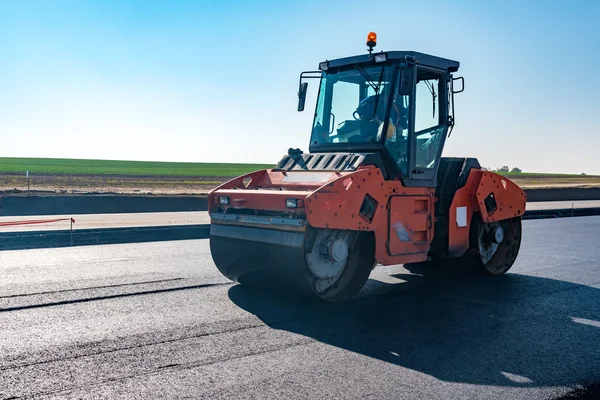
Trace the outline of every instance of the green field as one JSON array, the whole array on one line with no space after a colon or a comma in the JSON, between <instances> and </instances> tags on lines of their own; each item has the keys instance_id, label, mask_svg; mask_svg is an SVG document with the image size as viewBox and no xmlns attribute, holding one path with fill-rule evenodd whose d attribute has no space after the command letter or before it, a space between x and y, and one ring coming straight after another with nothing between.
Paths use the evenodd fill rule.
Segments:
<instances>
[{"instance_id":1,"label":"green field","mask_svg":"<svg viewBox=\"0 0 600 400\"><path fill-rule=\"evenodd\" d=\"M131 161L109 160L67 159L32 158L0 158L0 173L13 173L24 174L27 170L32 174L62 174L89 175L120 175L153 176L228 177L240 175L255 170L273 167L274 164L209 163L175 162ZM597 181L600 177L589 175L580 175L549 173L523 173L500 173L506 177L524 180L552 180Z\"/></svg>"},{"instance_id":2,"label":"green field","mask_svg":"<svg viewBox=\"0 0 600 400\"><path fill-rule=\"evenodd\" d=\"M522 186L556 185L598 185L600 182L600 176L588 175L561 174L551 173L510 173L502 172L498 174L505 176L509 179Z\"/></svg>"},{"instance_id":3,"label":"green field","mask_svg":"<svg viewBox=\"0 0 600 400\"><path fill-rule=\"evenodd\" d=\"M17 158L0 158L0 173L18 173L23 174L28 171L32 174L59 174L112 175L161 176L221 177L230 177L265 168L271 168L275 164L243 164L221 163L195 163L132 161L97 160L75 159L18 158Z\"/></svg>"}]
</instances>

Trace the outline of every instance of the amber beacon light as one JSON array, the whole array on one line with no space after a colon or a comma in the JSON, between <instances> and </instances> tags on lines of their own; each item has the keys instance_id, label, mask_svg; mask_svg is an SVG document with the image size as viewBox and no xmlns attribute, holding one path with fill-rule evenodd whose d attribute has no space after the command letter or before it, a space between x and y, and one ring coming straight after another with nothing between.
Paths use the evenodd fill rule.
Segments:
<instances>
[{"instance_id":1,"label":"amber beacon light","mask_svg":"<svg viewBox=\"0 0 600 400\"><path fill-rule=\"evenodd\" d=\"M377 34L374 32L369 32L369 33L367 37L367 46L371 49L376 46L377 38Z\"/></svg>"}]
</instances>

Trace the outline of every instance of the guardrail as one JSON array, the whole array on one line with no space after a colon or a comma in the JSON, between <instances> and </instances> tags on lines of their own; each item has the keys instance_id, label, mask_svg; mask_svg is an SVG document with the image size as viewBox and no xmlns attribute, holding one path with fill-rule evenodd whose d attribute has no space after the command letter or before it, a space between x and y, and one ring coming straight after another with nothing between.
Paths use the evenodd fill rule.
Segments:
<instances>
[{"instance_id":1,"label":"guardrail","mask_svg":"<svg viewBox=\"0 0 600 400\"><path fill-rule=\"evenodd\" d=\"M71 217L71 218L46 219L44 220L28 220L16 221L0 222L0 227L8 226L31 225L38 224L51 223L63 221L70 221L71 223L71 231L72 229L72 224L75 223L75 219Z\"/></svg>"},{"instance_id":2,"label":"guardrail","mask_svg":"<svg viewBox=\"0 0 600 400\"><path fill-rule=\"evenodd\" d=\"M562 209L540 210L534 210L526 211L523 216L523 220L538 219L545 219L558 218L571 217L592 216L596 216L600 215L600 208L593 207L591 208L568 208Z\"/></svg>"}]
</instances>

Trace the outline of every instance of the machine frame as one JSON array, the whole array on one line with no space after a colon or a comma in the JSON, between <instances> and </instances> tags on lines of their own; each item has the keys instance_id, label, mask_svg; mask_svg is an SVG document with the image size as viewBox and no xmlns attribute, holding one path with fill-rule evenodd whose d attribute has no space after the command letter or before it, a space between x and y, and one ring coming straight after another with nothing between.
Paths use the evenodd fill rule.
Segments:
<instances>
[{"instance_id":1,"label":"machine frame","mask_svg":"<svg viewBox=\"0 0 600 400\"><path fill-rule=\"evenodd\" d=\"M330 71L356 65L393 65L394 69L391 84L393 90L409 97L407 137L408 144L407 171L400 170L384 141L388 133L382 133L380 141L369 143L310 144L308 154L292 147L274 167L238 176L212 190L208 195L208 209L211 220L210 245L214 263L223 275L237 282L264 283L276 278L324 300L335 301L347 299L358 292L375 266L429 262L433 260L457 260L489 275L501 275L510 269L516 258L521 244L521 218L525 210L526 195L522 189L505 177L482 169L475 158L441 158L446 141L454 126L454 94L464 91L464 80L453 76L459 66L459 62L412 51L371 52L377 36L370 32L368 38L369 54L320 62L318 76L311 71L300 73L298 112L304 109L308 83L305 78L322 78ZM428 172L415 170L417 135L415 131L416 89L420 70L440 75L438 125L428 128L443 127L433 166ZM382 132L387 132L393 97L388 94ZM457 79L463 82L462 90L453 89Z\"/></svg>"}]
</instances>

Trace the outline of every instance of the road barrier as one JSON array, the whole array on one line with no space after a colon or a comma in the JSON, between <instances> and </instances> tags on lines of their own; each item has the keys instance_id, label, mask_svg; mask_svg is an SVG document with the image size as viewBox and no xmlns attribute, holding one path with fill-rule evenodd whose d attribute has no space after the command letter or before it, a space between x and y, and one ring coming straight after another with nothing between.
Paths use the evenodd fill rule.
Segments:
<instances>
[{"instance_id":1,"label":"road barrier","mask_svg":"<svg viewBox=\"0 0 600 400\"><path fill-rule=\"evenodd\" d=\"M0 222L0 227L4 227L30 225L35 225L52 223L64 221L70 221L70 227L69 232L53 230L45 231L46 235L44 235L41 231L33 232L8 232L0 234L0 250L27 248L27 244L35 245L36 241L34 240L27 240L26 234L31 233L33 238L44 239L52 238L58 234L66 239L68 238L68 244L63 244L63 246L73 246L73 224L77 221L72 217L67 218L42 219L32 220L8 221ZM55 242L56 241L51 239L49 243ZM47 246L35 246L38 247L50 247L46 245ZM48 241L44 240L44 244Z\"/></svg>"},{"instance_id":2,"label":"road barrier","mask_svg":"<svg viewBox=\"0 0 600 400\"><path fill-rule=\"evenodd\" d=\"M205 239L209 237L210 229L210 224L198 224L196 225L182 225L112 228L90 229L82 229L70 231L63 230L43 231L7 232L0 233L0 250L8 250L61 247L112 244L178 240Z\"/></svg>"},{"instance_id":3,"label":"road barrier","mask_svg":"<svg viewBox=\"0 0 600 400\"><path fill-rule=\"evenodd\" d=\"M0 197L0 216L41 216L64 215L91 214L134 213L159 212L207 211L207 196L157 196L112 195L4 195Z\"/></svg>"},{"instance_id":4,"label":"road barrier","mask_svg":"<svg viewBox=\"0 0 600 400\"><path fill-rule=\"evenodd\" d=\"M160 212L207 211L208 205L206 195L186 195L174 196L152 195L127 195L105 194L70 195L19 195L5 194L0 196L0 216L30 216L96 214L131 213ZM528 202L600 200L600 187L590 188L576 188L549 188L525 189Z\"/></svg>"},{"instance_id":5,"label":"road barrier","mask_svg":"<svg viewBox=\"0 0 600 400\"><path fill-rule=\"evenodd\" d=\"M75 223L75 219L71 217L71 218L48 219L42 220L28 220L16 221L0 222L0 227L9 226L29 225L38 224L51 223L63 221L70 221L71 223L71 231L72 229L72 224Z\"/></svg>"}]
</instances>

